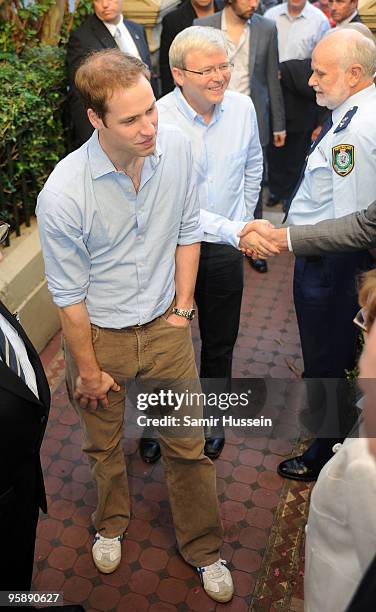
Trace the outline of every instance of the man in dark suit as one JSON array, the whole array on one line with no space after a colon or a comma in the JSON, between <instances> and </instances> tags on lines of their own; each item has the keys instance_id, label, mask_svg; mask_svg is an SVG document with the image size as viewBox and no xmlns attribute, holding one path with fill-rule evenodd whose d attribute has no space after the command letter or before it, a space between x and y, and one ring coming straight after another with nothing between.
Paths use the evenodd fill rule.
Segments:
<instances>
[{"instance_id":1,"label":"man in dark suit","mask_svg":"<svg viewBox=\"0 0 376 612\"><path fill-rule=\"evenodd\" d=\"M37 353L15 316L0 301L0 426L1 432L0 455L0 519L2 527L2 542L4 547L0 562L0 591L29 591L31 587L36 530L39 508L46 512L47 508L45 491L39 453L48 417L50 402L50 393L47 380ZM9 230L9 225L0 220L0 244L4 242ZM80 606L63 606L64 611L78 612L84 609ZM4 258L0 250L0 261Z\"/></svg>"},{"instance_id":2,"label":"man in dark suit","mask_svg":"<svg viewBox=\"0 0 376 612\"><path fill-rule=\"evenodd\" d=\"M184 0L177 8L169 12L162 20L162 28L159 55L159 61L162 90L162 97L173 90L175 86L171 73L169 63L169 50L172 42L177 34L186 28L191 26L196 18L206 16L220 10L222 3L211 0Z\"/></svg>"},{"instance_id":3,"label":"man in dark suit","mask_svg":"<svg viewBox=\"0 0 376 612\"><path fill-rule=\"evenodd\" d=\"M207 17L196 20L194 25L209 26L221 29L224 33L230 48L229 57L234 64L234 68L228 88L250 96L255 106L260 140L263 150L264 162L266 157L266 150L271 133L275 147L280 147L284 145L286 135L285 128L285 115L283 97L278 75L278 50L277 29L273 22L255 13L259 4L259 0L225 0L225 6L223 11ZM267 265L264 259L250 260L250 265L260 273L267 272ZM255 218L262 218L262 196L261 191L254 214Z\"/></svg>"},{"instance_id":4,"label":"man in dark suit","mask_svg":"<svg viewBox=\"0 0 376 612\"><path fill-rule=\"evenodd\" d=\"M335 22L337 28L342 27L346 24L350 23L361 22L361 20L357 9L358 7L358 0L328 0L328 4L332 18Z\"/></svg>"},{"instance_id":5,"label":"man in dark suit","mask_svg":"<svg viewBox=\"0 0 376 612\"><path fill-rule=\"evenodd\" d=\"M150 54L143 25L122 18L122 0L94 0L93 5L96 14L89 15L81 25L71 33L67 46L67 60L69 91L68 98L70 115L73 127L73 140L74 148L81 146L92 134L93 128L89 121L74 83L75 73L82 60L91 52L105 49L118 47L123 51L139 57L152 70ZM156 98L158 91L157 82L155 78L151 81Z\"/></svg>"}]
</instances>

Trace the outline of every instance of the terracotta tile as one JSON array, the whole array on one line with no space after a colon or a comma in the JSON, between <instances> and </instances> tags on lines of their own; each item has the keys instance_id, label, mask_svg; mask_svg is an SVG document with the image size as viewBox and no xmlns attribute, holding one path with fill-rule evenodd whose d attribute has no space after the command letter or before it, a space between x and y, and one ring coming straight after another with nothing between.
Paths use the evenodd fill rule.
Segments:
<instances>
[{"instance_id":1,"label":"terracotta tile","mask_svg":"<svg viewBox=\"0 0 376 612\"><path fill-rule=\"evenodd\" d=\"M184 580L191 578L196 574L195 570L178 556L175 556L170 558L167 564L166 569L170 575L172 577Z\"/></svg>"},{"instance_id":2,"label":"terracotta tile","mask_svg":"<svg viewBox=\"0 0 376 612\"><path fill-rule=\"evenodd\" d=\"M156 572L162 568L166 567L168 561L168 557L167 553L163 550L159 548L148 548L142 552L139 558L139 561L143 568L149 570Z\"/></svg>"},{"instance_id":3,"label":"terracotta tile","mask_svg":"<svg viewBox=\"0 0 376 612\"><path fill-rule=\"evenodd\" d=\"M77 553L73 548L63 547L65 546L60 546L53 549L48 558L48 562L50 566L56 569L64 571L68 569L72 568L77 558Z\"/></svg>"},{"instance_id":4,"label":"terracotta tile","mask_svg":"<svg viewBox=\"0 0 376 612\"><path fill-rule=\"evenodd\" d=\"M176 546L176 539L175 534L172 528L156 527L152 531L149 537L151 543L156 546L163 548L168 548Z\"/></svg>"},{"instance_id":5,"label":"terracotta tile","mask_svg":"<svg viewBox=\"0 0 376 612\"><path fill-rule=\"evenodd\" d=\"M280 455L285 456L290 454L292 449L292 444L290 441L286 440L275 439L271 439L268 444L269 448L272 453Z\"/></svg>"},{"instance_id":6,"label":"terracotta tile","mask_svg":"<svg viewBox=\"0 0 376 612\"><path fill-rule=\"evenodd\" d=\"M74 468L74 470L72 474L72 478L76 481L84 484L92 481L92 478L89 466L85 464L86 465L80 465Z\"/></svg>"},{"instance_id":7,"label":"terracotta tile","mask_svg":"<svg viewBox=\"0 0 376 612\"><path fill-rule=\"evenodd\" d=\"M248 484L238 483L232 483L227 486L226 491L226 496L231 500L242 502L249 500L251 498L252 490Z\"/></svg>"},{"instance_id":8,"label":"terracotta tile","mask_svg":"<svg viewBox=\"0 0 376 612\"><path fill-rule=\"evenodd\" d=\"M221 478L217 478L216 482L217 494L219 496L223 493L225 492L227 484L225 480Z\"/></svg>"},{"instance_id":9,"label":"terracotta tile","mask_svg":"<svg viewBox=\"0 0 376 612\"><path fill-rule=\"evenodd\" d=\"M259 528L264 529L271 527L273 520L273 514L270 510L263 508L255 506L248 511L246 517L247 522L251 525Z\"/></svg>"},{"instance_id":10,"label":"terracotta tile","mask_svg":"<svg viewBox=\"0 0 376 612\"><path fill-rule=\"evenodd\" d=\"M258 489L253 492L252 498L252 502L256 505L265 508L274 508L278 505L279 497L275 492L264 489Z\"/></svg>"},{"instance_id":11,"label":"terracotta tile","mask_svg":"<svg viewBox=\"0 0 376 612\"><path fill-rule=\"evenodd\" d=\"M71 431L70 427L65 425L55 424L49 428L48 433L49 437L58 440L64 440L69 438L71 434Z\"/></svg>"},{"instance_id":12,"label":"terracotta tile","mask_svg":"<svg viewBox=\"0 0 376 612\"><path fill-rule=\"evenodd\" d=\"M176 612L176 607L165 602L157 602L159 603L152 604L149 609L149 612Z\"/></svg>"},{"instance_id":13,"label":"terracotta tile","mask_svg":"<svg viewBox=\"0 0 376 612\"><path fill-rule=\"evenodd\" d=\"M146 597L139 595L136 593L129 593L122 597L118 605L118 611L131 612L147 612L149 609L149 603Z\"/></svg>"},{"instance_id":14,"label":"terracotta tile","mask_svg":"<svg viewBox=\"0 0 376 612\"><path fill-rule=\"evenodd\" d=\"M74 566L75 574L81 577L91 579L98 576L98 571L94 565L91 552L89 553L81 554L78 558Z\"/></svg>"},{"instance_id":15,"label":"terracotta tile","mask_svg":"<svg viewBox=\"0 0 376 612\"><path fill-rule=\"evenodd\" d=\"M68 406L66 406L66 409L61 411L60 418L60 422L65 425L69 425L69 426L77 424L79 422L79 418L74 409L68 404Z\"/></svg>"},{"instance_id":16,"label":"terracotta tile","mask_svg":"<svg viewBox=\"0 0 376 612\"><path fill-rule=\"evenodd\" d=\"M234 591L238 597L248 597L253 591L255 584L255 577L249 573L237 570L232 571L232 576L234 584Z\"/></svg>"},{"instance_id":17,"label":"terracotta tile","mask_svg":"<svg viewBox=\"0 0 376 612\"><path fill-rule=\"evenodd\" d=\"M127 538L129 538L138 541L142 541L148 538L152 530L152 528L149 521L137 519L138 518L132 518L129 525L127 532Z\"/></svg>"},{"instance_id":18,"label":"terracotta tile","mask_svg":"<svg viewBox=\"0 0 376 612\"><path fill-rule=\"evenodd\" d=\"M97 609L106 611L112 608L115 608L120 599L121 596L118 590L108 585L99 585L92 590L90 594L89 601L91 605L96 607Z\"/></svg>"},{"instance_id":19,"label":"terracotta tile","mask_svg":"<svg viewBox=\"0 0 376 612\"><path fill-rule=\"evenodd\" d=\"M244 548L239 548L241 549L236 550L233 556L232 560L232 564L236 569L241 570L245 572L255 572L259 569L261 565L262 559L261 555L256 551Z\"/></svg>"},{"instance_id":20,"label":"terracotta tile","mask_svg":"<svg viewBox=\"0 0 376 612\"><path fill-rule=\"evenodd\" d=\"M59 454L62 448L62 443L58 440L53 439L53 438L45 436L41 449L41 454L50 456L57 455ZM49 430L48 432L48 436L49 436Z\"/></svg>"},{"instance_id":21,"label":"terracotta tile","mask_svg":"<svg viewBox=\"0 0 376 612\"><path fill-rule=\"evenodd\" d=\"M124 586L128 584L132 574L132 571L129 565L129 560L122 553L122 558L121 562L119 566L115 572L111 574L101 574L101 578L102 582L116 588L121 590Z\"/></svg>"},{"instance_id":22,"label":"terracotta tile","mask_svg":"<svg viewBox=\"0 0 376 612\"><path fill-rule=\"evenodd\" d=\"M92 524L91 513L92 515L92 508L85 506L81 506L83 507L76 508L72 516L74 523L79 526L89 528Z\"/></svg>"},{"instance_id":23,"label":"terracotta tile","mask_svg":"<svg viewBox=\"0 0 376 612\"><path fill-rule=\"evenodd\" d=\"M281 461L281 456L272 454L268 454L264 456L263 463L264 467L272 471L276 472L277 467Z\"/></svg>"},{"instance_id":24,"label":"terracotta tile","mask_svg":"<svg viewBox=\"0 0 376 612\"><path fill-rule=\"evenodd\" d=\"M235 501L226 501L221 504L220 508L221 514L224 519L235 523L244 519L246 515L247 510L243 503Z\"/></svg>"},{"instance_id":25,"label":"terracotta tile","mask_svg":"<svg viewBox=\"0 0 376 612\"><path fill-rule=\"evenodd\" d=\"M177 604L182 601L184 601L188 592L188 589L184 581L173 578L167 578L162 580L161 580L159 585L156 591L156 593L160 599L169 603L173 604Z\"/></svg>"},{"instance_id":26,"label":"terracotta tile","mask_svg":"<svg viewBox=\"0 0 376 612\"><path fill-rule=\"evenodd\" d=\"M141 553L141 548L138 543L126 537L123 546L122 550L125 557L128 563L132 563L138 559Z\"/></svg>"},{"instance_id":27,"label":"terracotta tile","mask_svg":"<svg viewBox=\"0 0 376 612\"><path fill-rule=\"evenodd\" d=\"M49 505L48 512L49 516L56 519L61 520L72 517L75 510L75 505L70 501L63 499L55 501Z\"/></svg>"},{"instance_id":28,"label":"terracotta tile","mask_svg":"<svg viewBox=\"0 0 376 612\"><path fill-rule=\"evenodd\" d=\"M87 492L87 490L85 486L79 483L74 482L70 480L62 487L60 493L60 497L67 500L76 501L82 499Z\"/></svg>"},{"instance_id":29,"label":"terracotta tile","mask_svg":"<svg viewBox=\"0 0 376 612\"><path fill-rule=\"evenodd\" d=\"M220 459L215 462L216 473L218 477L222 478L226 478L232 474L233 470L233 466L229 461L225 461L221 459Z\"/></svg>"},{"instance_id":30,"label":"terracotta tile","mask_svg":"<svg viewBox=\"0 0 376 612\"><path fill-rule=\"evenodd\" d=\"M70 475L73 469L74 465L72 462L61 459L52 462L49 468L49 473L55 476L63 478L64 477Z\"/></svg>"},{"instance_id":31,"label":"terracotta tile","mask_svg":"<svg viewBox=\"0 0 376 612\"><path fill-rule=\"evenodd\" d=\"M168 493L166 485L161 483L154 482L144 485L143 491L143 495L146 500L151 500L157 502L168 499Z\"/></svg>"},{"instance_id":32,"label":"terracotta tile","mask_svg":"<svg viewBox=\"0 0 376 612\"><path fill-rule=\"evenodd\" d=\"M63 530L63 526L61 522L54 519L47 518L43 518L39 520L37 531L37 536L43 539L47 540L51 540L59 537Z\"/></svg>"},{"instance_id":33,"label":"terracotta tile","mask_svg":"<svg viewBox=\"0 0 376 612\"><path fill-rule=\"evenodd\" d=\"M255 467L262 464L264 458L264 454L254 449L245 449L240 451L239 456L239 463L242 465L252 466Z\"/></svg>"},{"instance_id":34,"label":"terracotta tile","mask_svg":"<svg viewBox=\"0 0 376 612\"><path fill-rule=\"evenodd\" d=\"M156 592L159 583L159 579L156 573L143 569L141 569L136 571L131 574L128 586L133 591L138 594L147 595Z\"/></svg>"},{"instance_id":35,"label":"terracotta tile","mask_svg":"<svg viewBox=\"0 0 376 612\"><path fill-rule=\"evenodd\" d=\"M274 472L268 471L264 471L259 474L258 478L258 482L261 487L272 490L276 491L280 489L282 485L282 479Z\"/></svg>"},{"instance_id":36,"label":"terracotta tile","mask_svg":"<svg viewBox=\"0 0 376 612\"><path fill-rule=\"evenodd\" d=\"M56 477L54 476L48 475L44 477L46 492L49 495L54 495L59 492L63 485L64 484L62 479Z\"/></svg>"},{"instance_id":37,"label":"terracotta tile","mask_svg":"<svg viewBox=\"0 0 376 612\"><path fill-rule=\"evenodd\" d=\"M253 467L245 465L238 465L233 471L232 475L235 480L241 482L248 484L252 484L252 483L256 482L258 473L256 469Z\"/></svg>"},{"instance_id":38,"label":"terracotta tile","mask_svg":"<svg viewBox=\"0 0 376 612\"><path fill-rule=\"evenodd\" d=\"M266 547L268 539L268 534L264 531L260 529L253 527L249 527L241 530L239 534L239 541L242 546L256 550L262 550Z\"/></svg>"},{"instance_id":39,"label":"terracotta tile","mask_svg":"<svg viewBox=\"0 0 376 612\"><path fill-rule=\"evenodd\" d=\"M159 512L159 506L156 502L147 500L143 500L132 505L133 515L137 518L143 520L150 520L154 519L158 516Z\"/></svg>"},{"instance_id":40,"label":"terracotta tile","mask_svg":"<svg viewBox=\"0 0 376 612\"><path fill-rule=\"evenodd\" d=\"M51 552L52 548L51 544L48 541L38 537L36 541L35 552L34 557L35 563L45 560Z\"/></svg>"},{"instance_id":41,"label":"terracotta tile","mask_svg":"<svg viewBox=\"0 0 376 612\"><path fill-rule=\"evenodd\" d=\"M84 546L87 542L89 538L91 539L87 529L77 526L73 525L64 529L64 530L60 538L62 543L68 546L75 547L79 547Z\"/></svg>"},{"instance_id":42,"label":"terracotta tile","mask_svg":"<svg viewBox=\"0 0 376 612\"><path fill-rule=\"evenodd\" d=\"M61 450L60 453L61 458L75 462L79 461L82 457L82 453L81 448L76 445L70 444L64 444L64 445Z\"/></svg>"},{"instance_id":43,"label":"terracotta tile","mask_svg":"<svg viewBox=\"0 0 376 612\"><path fill-rule=\"evenodd\" d=\"M35 584L36 590L43 591L53 591L62 589L63 583L65 591L65 577L63 572L52 568L47 568L40 571L36 578Z\"/></svg>"},{"instance_id":44,"label":"terracotta tile","mask_svg":"<svg viewBox=\"0 0 376 612\"><path fill-rule=\"evenodd\" d=\"M189 611L196 612L213 612L216 610L216 606L215 602L208 597L198 581L198 586L191 589L190 590L186 599L186 601L189 607Z\"/></svg>"},{"instance_id":45,"label":"terracotta tile","mask_svg":"<svg viewBox=\"0 0 376 612\"><path fill-rule=\"evenodd\" d=\"M82 438L82 432L79 428L71 433L69 438L71 443L79 445L81 448Z\"/></svg>"},{"instance_id":46,"label":"terracotta tile","mask_svg":"<svg viewBox=\"0 0 376 612\"><path fill-rule=\"evenodd\" d=\"M64 599L75 603L79 603L83 602L87 600L92 590L92 583L88 579L77 576L72 576L65 581L64 586Z\"/></svg>"}]
</instances>

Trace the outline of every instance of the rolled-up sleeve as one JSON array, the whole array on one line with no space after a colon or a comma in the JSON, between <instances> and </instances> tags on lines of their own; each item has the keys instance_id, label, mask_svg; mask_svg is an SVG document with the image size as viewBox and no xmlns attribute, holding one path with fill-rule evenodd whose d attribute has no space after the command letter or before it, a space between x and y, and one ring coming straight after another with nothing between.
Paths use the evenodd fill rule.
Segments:
<instances>
[{"instance_id":1,"label":"rolled-up sleeve","mask_svg":"<svg viewBox=\"0 0 376 612\"><path fill-rule=\"evenodd\" d=\"M203 233L200 221L200 208L198 196L198 184L199 178L195 169L190 145L187 141L186 173L187 187L185 201L183 207L178 240L178 245L189 245L203 240Z\"/></svg>"},{"instance_id":2,"label":"rolled-up sleeve","mask_svg":"<svg viewBox=\"0 0 376 612\"><path fill-rule=\"evenodd\" d=\"M39 196L36 210L39 231L45 266L45 272L49 288L55 304L60 307L65 307L85 300L89 284L90 262L90 255L84 243L82 228L82 218L77 204L68 198L44 189Z\"/></svg>"}]
</instances>

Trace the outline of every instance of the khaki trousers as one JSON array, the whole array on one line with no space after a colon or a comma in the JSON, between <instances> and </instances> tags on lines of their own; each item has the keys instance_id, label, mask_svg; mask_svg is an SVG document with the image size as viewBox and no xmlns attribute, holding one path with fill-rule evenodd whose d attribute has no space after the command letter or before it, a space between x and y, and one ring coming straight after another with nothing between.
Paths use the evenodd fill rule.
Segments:
<instances>
[{"instance_id":1,"label":"khaki trousers","mask_svg":"<svg viewBox=\"0 0 376 612\"><path fill-rule=\"evenodd\" d=\"M145 325L118 330L103 328L92 325L92 342L99 366L113 377L122 388L119 392L108 392L109 408L105 409L101 406L95 411L84 409L73 399L77 370L67 346L64 346L66 362L66 377L69 396L80 417L84 433L83 450L88 455L93 477L97 485L98 504L93 516L94 527L102 536L113 538L125 532L130 521L130 502L126 470L122 445L126 386L124 382L128 379L168 381L167 387L185 391L189 384L189 391L201 392L189 327L175 327L166 321L167 314ZM216 491L215 469L212 462L204 455L204 436L202 431L194 437L166 436L166 430L160 430L160 443L173 519L179 551L185 560L193 566L206 566L218 560L223 534ZM189 414L195 418L202 418L202 404L182 407L178 415Z\"/></svg>"}]
</instances>

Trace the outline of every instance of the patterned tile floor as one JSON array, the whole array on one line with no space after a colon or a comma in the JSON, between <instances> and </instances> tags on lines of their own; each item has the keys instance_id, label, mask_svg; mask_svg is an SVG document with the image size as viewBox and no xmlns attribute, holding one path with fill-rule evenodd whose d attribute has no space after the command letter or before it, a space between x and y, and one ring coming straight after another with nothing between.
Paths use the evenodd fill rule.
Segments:
<instances>
[{"instance_id":1,"label":"patterned tile floor","mask_svg":"<svg viewBox=\"0 0 376 612\"><path fill-rule=\"evenodd\" d=\"M80 451L81 432L77 417L68 404L63 381L64 366L58 334L41 355L53 390L53 405L42 452L49 506L48 516L42 516L39 524L33 585L38 590L63 589L65 602L82 603L87 611L152 612L210 612L215 610L246 611L302 610L302 563L300 553L304 520L309 490L306 486L283 482L275 472L281 457L291 452L291 442L261 438L240 438L229 434L221 458L216 462L218 490L226 533L222 556L229 561L235 584L236 595L229 605L216 605L202 591L195 573L177 554L162 465L148 466L139 459L136 440L125 439L125 443L133 508L133 517L123 548L123 557L119 570L111 575L100 575L93 565L90 552L92 537L91 517L96 497L88 466ZM276 377L294 379L302 366L299 339L291 297L292 257L288 253L270 261L268 275L259 275L245 261L245 284L240 331L234 358L234 377ZM197 323L194 327L195 349L199 351Z\"/></svg>"}]
</instances>

